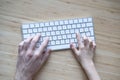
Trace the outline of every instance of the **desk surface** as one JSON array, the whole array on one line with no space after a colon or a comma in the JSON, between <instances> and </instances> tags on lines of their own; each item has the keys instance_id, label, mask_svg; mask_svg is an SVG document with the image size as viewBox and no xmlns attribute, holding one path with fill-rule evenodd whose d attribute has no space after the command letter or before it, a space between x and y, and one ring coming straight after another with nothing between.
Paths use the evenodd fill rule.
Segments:
<instances>
[{"instance_id":1,"label":"desk surface","mask_svg":"<svg viewBox=\"0 0 120 80\"><path fill-rule=\"evenodd\" d=\"M97 49L96 51L95 62L97 69L102 79L103 80L119 80L120 78L120 0L0 0L0 79L3 80L12 80L14 76L17 56L17 50L18 44L21 40L21 36L20 27L22 23L32 21L37 21L59 19L75 18L80 17L85 17L92 16L94 20L95 33L96 37ZM37 75L35 80L75 80L73 79L80 80L87 80L86 76L81 68L73 56L70 50L66 50L62 51L57 51L53 52L49 59L47 63L43 68Z\"/></svg>"}]
</instances>

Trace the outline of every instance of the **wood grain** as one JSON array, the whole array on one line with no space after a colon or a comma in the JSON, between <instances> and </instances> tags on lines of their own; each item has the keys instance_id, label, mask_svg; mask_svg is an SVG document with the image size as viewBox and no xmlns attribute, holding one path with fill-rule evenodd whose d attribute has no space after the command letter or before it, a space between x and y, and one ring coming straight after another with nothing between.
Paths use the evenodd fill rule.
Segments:
<instances>
[{"instance_id":1,"label":"wood grain","mask_svg":"<svg viewBox=\"0 0 120 80\"><path fill-rule=\"evenodd\" d=\"M18 44L21 40L21 32L20 27L22 23L33 21L32 22L46 21L60 19L76 18L78 17L82 18L83 17L93 17L94 21L95 32L97 48L96 52L95 61L96 66L99 73L102 79L103 80L120 80L120 0L0 0L0 80L13 80L15 72L16 63L17 57L17 50ZM47 63L43 68L38 74L35 79L36 80L83 80L87 80L86 76L82 69L73 56L70 50L65 50L61 51L54 51L50 57Z\"/></svg>"}]
</instances>

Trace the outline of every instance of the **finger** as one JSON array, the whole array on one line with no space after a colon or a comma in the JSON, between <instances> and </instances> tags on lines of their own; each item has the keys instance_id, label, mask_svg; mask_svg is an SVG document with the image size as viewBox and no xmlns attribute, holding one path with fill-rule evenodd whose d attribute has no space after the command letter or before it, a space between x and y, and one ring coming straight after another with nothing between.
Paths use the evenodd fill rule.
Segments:
<instances>
[{"instance_id":1,"label":"finger","mask_svg":"<svg viewBox=\"0 0 120 80\"><path fill-rule=\"evenodd\" d=\"M92 49L93 47L93 43L90 39L89 46L89 48Z\"/></svg>"},{"instance_id":2,"label":"finger","mask_svg":"<svg viewBox=\"0 0 120 80\"><path fill-rule=\"evenodd\" d=\"M37 50L35 53L35 55L39 55L40 56L44 51L48 44L49 38L46 38L41 44L41 45Z\"/></svg>"},{"instance_id":3,"label":"finger","mask_svg":"<svg viewBox=\"0 0 120 80\"><path fill-rule=\"evenodd\" d=\"M37 43L40 38L40 34L38 34L32 39L29 49L33 50L33 48L34 50Z\"/></svg>"},{"instance_id":4,"label":"finger","mask_svg":"<svg viewBox=\"0 0 120 80\"><path fill-rule=\"evenodd\" d=\"M19 44L18 49L18 50L19 55L20 53L23 49L24 41L23 41Z\"/></svg>"},{"instance_id":5,"label":"finger","mask_svg":"<svg viewBox=\"0 0 120 80\"><path fill-rule=\"evenodd\" d=\"M88 46L89 45L89 41L87 37L85 35L83 39L84 45L84 46Z\"/></svg>"},{"instance_id":6,"label":"finger","mask_svg":"<svg viewBox=\"0 0 120 80\"><path fill-rule=\"evenodd\" d=\"M75 55L78 55L78 51L72 42L70 45L70 47Z\"/></svg>"},{"instance_id":7,"label":"finger","mask_svg":"<svg viewBox=\"0 0 120 80\"><path fill-rule=\"evenodd\" d=\"M50 49L45 52L42 60L42 64L47 60L50 55L51 51Z\"/></svg>"},{"instance_id":8,"label":"finger","mask_svg":"<svg viewBox=\"0 0 120 80\"><path fill-rule=\"evenodd\" d=\"M93 40L93 51L97 50L96 49L96 44Z\"/></svg>"},{"instance_id":9,"label":"finger","mask_svg":"<svg viewBox=\"0 0 120 80\"><path fill-rule=\"evenodd\" d=\"M78 33L76 35L78 44L79 50L81 46L81 43L80 34Z\"/></svg>"},{"instance_id":10,"label":"finger","mask_svg":"<svg viewBox=\"0 0 120 80\"><path fill-rule=\"evenodd\" d=\"M28 49L30 43L33 38L34 37L29 37L31 38L26 38L28 39L24 40L24 46L23 47L25 51Z\"/></svg>"}]
</instances>

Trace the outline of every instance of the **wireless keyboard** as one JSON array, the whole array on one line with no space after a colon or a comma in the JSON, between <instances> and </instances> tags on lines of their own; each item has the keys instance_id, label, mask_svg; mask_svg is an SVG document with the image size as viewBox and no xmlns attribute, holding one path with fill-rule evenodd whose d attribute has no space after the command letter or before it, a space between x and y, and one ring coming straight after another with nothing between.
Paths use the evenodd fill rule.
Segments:
<instances>
[{"instance_id":1,"label":"wireless keyboard","mask_svg":"<svg viewBox=\"0 0 120 80\"><path fill-rule=\"evenodd\" d=\"M49 42L47 48L50 48L52 50L57 50L66 49L70 48L70 43L73 42L74 42L76 47L78 46L77 44L76 33L79 32L82 37L85 36L89 37L91 40L95 41L94 32L93 23L93 19L91 18L78 18L74 19L60 20L51 21L47 22L29 23L26 23L22 24L22 32L23 40L31 36L33 36L37 34L38 33L42 34L41 35L41 39L38 41L37 46L38 47L43 40L47 37L49 37Z\"/></svg>"}]
</instances>

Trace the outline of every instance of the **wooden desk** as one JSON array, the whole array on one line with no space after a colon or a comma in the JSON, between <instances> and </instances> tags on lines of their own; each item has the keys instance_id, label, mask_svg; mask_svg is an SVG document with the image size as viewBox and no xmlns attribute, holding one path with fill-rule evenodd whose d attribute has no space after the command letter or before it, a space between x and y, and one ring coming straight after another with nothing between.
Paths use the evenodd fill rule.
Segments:
<instances>
[{"instance_id":1,"label":"wooden desk","mask_svg":"<svg viewBox=\"0 0 120 80\"><path fill-rule=\"evenodd\" d=\"M74 18L81 17L85 17L92 16L94 20L95 32L96 37L97 49L95 59L95 63L98 71L102 79L103 80L120 80L120 0L0 0L0 80L12 80L14 76L16 64L17 54L17 50L18 44L21 40L21 33L20 29L21 23L27 22L30 21L37 21L59 19ZM63 50L65 51L61 51L53 52L49 59L49 60L38 75L37 75L35 80L87 80L86 76L81 68L73 56L70 50Z\"/></svg>"}]
</instances>

